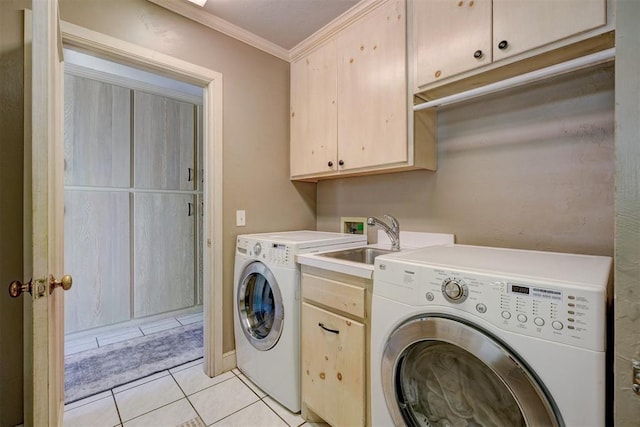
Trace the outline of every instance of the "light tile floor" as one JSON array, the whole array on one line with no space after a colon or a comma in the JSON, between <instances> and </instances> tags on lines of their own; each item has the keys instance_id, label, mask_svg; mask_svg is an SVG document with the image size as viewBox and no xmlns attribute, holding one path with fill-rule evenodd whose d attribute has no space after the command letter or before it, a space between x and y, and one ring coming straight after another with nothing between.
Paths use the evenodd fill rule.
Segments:
<instances>
[{"instance_id":1,"label":"light tile floor","mask_svg":"<svg viewBox=\"0 0 640 427\"><path fill-rule=\"evenodd\" d=\"M236 369L211 378L204 374L201 359L153 375L103 393L65 406L64 426L95 427L133 426L174 427L189 422L193 425L250 427L297 427L306 424L299 414L292 413L268 396Z\"/></svg>"},{"instance_id":2,"label":"light tile floor","mask_svg":"<svg viewBox=\"0 0 640 427\"><path fill-rule=\"evenodd\" d=\"M204 374L202 358L195 361L158 373L65 406L64 427L137 427L141 426L174 427L186 423L190 426L275 427L295 427L303 425L310 427L317 424L305 423L299 414L292 413L271 398L236 369L211 378ZM70 354L188 324L202 321L202 312L178 317L162 319L136 326L128 326L100 331L96 334L86 333L67 336L64 353Z\"/></svg>"}]
</instances>

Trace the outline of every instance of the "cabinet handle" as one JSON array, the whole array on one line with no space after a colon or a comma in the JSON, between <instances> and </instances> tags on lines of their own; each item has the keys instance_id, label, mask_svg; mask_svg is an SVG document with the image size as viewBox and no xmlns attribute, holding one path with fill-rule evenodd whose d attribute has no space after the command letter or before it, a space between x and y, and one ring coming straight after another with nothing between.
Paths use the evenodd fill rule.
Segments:
<instances>
[{"instance_id":1,"label":"cabinet handle","mask_svg":"<svg viewBox=\"0 0 640 427\"><path fill-rule=\"evenodd\" d=\"M339 160L338 164L340 165L338 166L343 166L344 165L344 161L343 160Z\"/></svg>"},{"instance_id":2,"label":"cabinet handle","mask_svg":"<svg viewBox=\"0 0 640 427\"><path fill-rule=\"evenodd\" d=\"M508 44L509 43L505 40L501 40L503 41L499 42L498 47L501 50L503 50L507 48Z\"/></svg>"},{"instance_id":3,"label":"cabinet handle","mask_svg":"<svg viewBox=\"0 0 640 427\"><path fill-rule=\"evenodd\" d=\"M322 323L318 323L318 326L322 328L324 330L331 333L339 334L340 331L338 330L328 328Z\"/></svg>"},{"instance_id":4,"label":"cabinet handle","mask_svg":"<svg viewBox=\"0 0 640 427\"><path fill-rule=\"evenodd\" d=\"M193 212L192 211L192 203L190 202L187 203L188 207L188 216L192 216Z\"/></svg>"},{"instance_id":5,"label":"cabinet handle","mask_svg":"<svg viewBox=\"0 0 640 427\"><path fill-rule=\"evenodd\" d=\"M474 58L478 59L482 58L483 54L482 50L476 50L473 55L474 57Z\"/></svg>"},{"instance_id":6,"label":"cabinet handle","mask_svg":"<svg viewBox=\"0 0 640 427\"><path fill-rule=\"evenodd\" d=\"M333 167L333 162L331 161L328 162L328 167Z\"/></svg>"},{"instance_id":7,"label":"cabinet handle","mask_svg":"<svg viewBox=\"0 0 640 427\"><path fill-rule=\"evenodd\" d=\"M193 170L192 168L188 168L188 182L189 182L193 181L193 177L192 174Z\"/></svg>"}]
</instances>

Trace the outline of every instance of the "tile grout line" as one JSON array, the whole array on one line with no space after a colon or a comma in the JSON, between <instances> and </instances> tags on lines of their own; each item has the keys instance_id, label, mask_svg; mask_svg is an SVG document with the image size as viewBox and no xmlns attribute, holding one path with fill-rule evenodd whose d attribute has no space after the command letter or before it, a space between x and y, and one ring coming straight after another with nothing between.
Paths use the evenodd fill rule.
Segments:
<instances>
[{"instance_id":1,"label":"tile grout line","mask_svg":"<svg viewBox=\"0 0 640 427\"><path fill-rule=\"evenodd\" d=\"M268 397L269 397L269 395L265 395L264 397L260 399L267 407L268 408L278 417L288 426L291 427L289 423L274 410L276 409L273 408L263 400ZM299 426L294 426L297 427Z\"/></svg>"},{"instance_id":2,"label":"tile grout line","mask_svg":"<svg viewBox=\"0 0 640 427\"><path fill-rule=\"evenodd\" d=\"M161 409L179 401L183 399L182 398L172 401L153 409L146 412L138 415L126 421L128 422ZM143 383L118 393L116 394L120 394L126 391L132 390L136 388L149 383L160 379L166 377L162 375L162 377ZM185 399L186 397L184 392L173 376L172 378L171 372L167 371L179 388L183 395ZM114 393L114 401L116 401L116 409L117 407L117 401L115 398L115 393L112 388L112 392ZM122 421L122 417L120 417L122 426L124 425L124 421ZM118 412L119 414L119 409Z\"/></svg>"},{"instance_id":3,"label":"tile grout line","mask_svg":"<svg viewBox=\"0 0 640 427\"><path fill-rule=\"evenodd\" d=\"M117 403L113 389L110 390L111 394L111 397L113 400L115 406L119 421L120 421L120 426L123 426L124 424L122 417L120 413L120 410Z\"/></svg>"},{"instance_id":4,"label":"tile grout line","mask_svg":"<svg viewBox=\"0 0 640 427\"><path fill-rule=\"evenodd\" d=\"M202 423L206 425L202 416L195 407L182 387L178 381L173 375L173 374L169 369L169 373L172 377L182 392L185 396L185 398L188 403L192 408L196 414L198 418L202 421ZM196 366L198 365L193 365ZM181 372L183 371L178 371Z\"/></svg>"}]
</instances>

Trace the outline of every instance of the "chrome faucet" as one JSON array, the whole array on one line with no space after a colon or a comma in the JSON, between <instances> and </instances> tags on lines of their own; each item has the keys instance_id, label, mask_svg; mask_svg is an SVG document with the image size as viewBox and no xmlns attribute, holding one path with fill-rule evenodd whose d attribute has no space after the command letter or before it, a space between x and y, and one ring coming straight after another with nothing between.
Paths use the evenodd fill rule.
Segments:
<instances>
[{"instance_id":1,"label":"chrome faucet","mask_svg":"<svg viewBox=\"0 0 640 427\"><path fill-rule=\"evenodd\" d=\"M377 218L373 217L369 217L367 220L367 224L371 226L375 226L376 225L382 228L386 233L391 241L392 246L392 250L396 251L400 251L400 236L399 223L396 218L390 215L384 214L384 217L390 221L390 226L383 221Z\"/></svg>"}]
</instances>

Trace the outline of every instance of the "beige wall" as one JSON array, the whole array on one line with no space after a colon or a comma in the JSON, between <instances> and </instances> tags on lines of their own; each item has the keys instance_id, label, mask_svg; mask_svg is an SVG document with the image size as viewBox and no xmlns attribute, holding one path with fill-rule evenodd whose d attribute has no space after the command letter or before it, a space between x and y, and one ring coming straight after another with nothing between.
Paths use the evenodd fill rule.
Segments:
<instances>
[{"instance_id":1,"label":"beige wall","mask_svg":"<svg viewBox=\"0 0 640 427\"><path fill-rule=\"evenodd\" d=\"M20 9L22 2L12 1L0 1L0 77L0 166L0 426L12 426L22 423L23 382L22 377L23 340L22 331L23 301L9 299L5 289L12 280L23 280L22 200L23 126L23 13Z\"/></svg>"},{"instance_id":2,"label":"beige wall","mask_svg":"<svg viewBox=\"0 0 640 427\"><path fill-rule=\"evenodd\" d=\"M232 299L235 238L237 234L279 230L310 229L315 228L315 184L294 184L289 181L289 121L289 64L272 56L177 15L144 0L60 0L61 19L223 73L224 108L223 135L224 140L223 215L223 238L224 331L224 352L234 349ZM239 208L247 211L247 226L235 228L235 212Z\"/></svg>"},{"instance_id":3,"label":"beige wall","mask_svg":"<svg viewBox=\"0 0 640 427\"><path fill-rule=\"evenodd\" d=\"M318 230L338 230L340 216L376 216L389 213L397 217L403 230L454 233L457 243L607 255L613 255L614 205L613 133L614 129L613 69L609 67L603 70L576 73L534 86L485 97L462 105L440 108L438 115L438 172L420 171L326 181L318 183Z\"/></svg>"}]
</instances>

